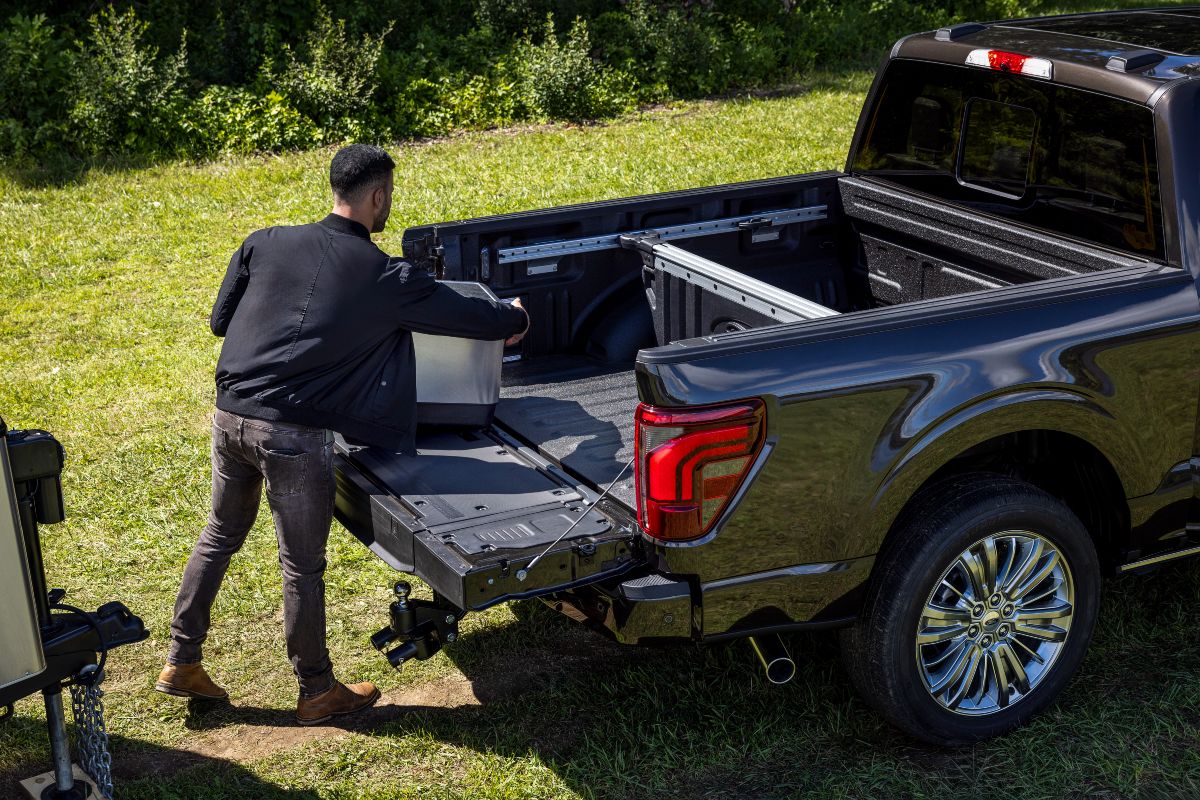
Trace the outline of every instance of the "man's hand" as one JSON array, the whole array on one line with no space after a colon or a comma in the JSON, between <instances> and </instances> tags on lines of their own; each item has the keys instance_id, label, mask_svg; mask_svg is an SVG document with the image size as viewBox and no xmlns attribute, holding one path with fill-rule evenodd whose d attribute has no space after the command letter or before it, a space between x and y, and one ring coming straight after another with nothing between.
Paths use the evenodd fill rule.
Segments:
<instances>
[{"instance_id":1,"label":"man's hand","mask_svg":"<svg viewBox=\"0 0 1200 800\"><path fill-rule=\"evenodd\" d=\"M521 302L520 298L516 298L509 304L514 307L520 309L526 314L526 323L525 327L521 332L506 339L504 343L506 347L516 345L521 341L528 331L530 326L530 321L528 313Z\"/></svg>"}]
</instances>

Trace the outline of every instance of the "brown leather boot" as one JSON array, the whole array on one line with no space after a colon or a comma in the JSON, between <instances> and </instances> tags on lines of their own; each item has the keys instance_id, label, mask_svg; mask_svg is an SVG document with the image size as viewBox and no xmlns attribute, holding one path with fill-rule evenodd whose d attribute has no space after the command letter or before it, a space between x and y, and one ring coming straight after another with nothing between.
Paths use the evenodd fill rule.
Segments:
<instances>
[{"instance_id":1,"label":"brown leather boot","mask_svg":"<svg viewBox=\"0 0 1200 800\"><path fill-rule=\"evenodd\" d=\"M212 681L200 663L175 665L169 663L164 666L155 685L157 691L174 696L208 700L223 700L228 698L228 693Z\"/></svg>"},{"instance_id":2,"label":"brown leather boot","mask_svg":"<svg viewBox=\"0 0 1200 800\"><path fill-rule=\"evenodd\" d=\"M299 724L307 726L323 723L335 716L350 714L363 710L373 705L381 696L379 689L372 682L367 682L345 685L335 680L333 686L324 692L309 698L301 697L298 702L296 717Z\"/></svg>"}]
</instances>

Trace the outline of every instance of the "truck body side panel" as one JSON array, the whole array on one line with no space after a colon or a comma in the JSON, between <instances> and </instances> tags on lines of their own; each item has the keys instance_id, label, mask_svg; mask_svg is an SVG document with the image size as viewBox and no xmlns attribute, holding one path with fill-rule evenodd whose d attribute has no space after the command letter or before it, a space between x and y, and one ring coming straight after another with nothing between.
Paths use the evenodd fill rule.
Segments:
<instances>
[{"instance_id":1,"label":"truck body side panel","mask_svg":"<svg viewBox=\"0 0 1200 800\"><path fill-rule=\"evenodd\" d=\"M1172 268L1146 267L1011 287L982 294L714 338L706 343L644 353L639 369L644 399L667 406L720 402L750 396L768 397L772 451L740 501L723 519L718 533L700 547L657 547L657 566L670 572L699 575L702 583L803 565L836 573L852 560L876 553L898 512L930 475L961 452L996 436L1019 430L1054 430L1073 435L1095 446L1115 468L1128 498L1151 494L1170 481L1173 467L1190 459L1195 432L1200 325L1195 287L1189 274ZM1166 505L1190 503L1192 487L1188 483L1169 493ZM705 634L717 632L709 623L714 611L705 597ZM872 327L872 317L888 317L887 325ZM1144 528L1143 537L1163 533Z\"/></svg>"}]
</instances>

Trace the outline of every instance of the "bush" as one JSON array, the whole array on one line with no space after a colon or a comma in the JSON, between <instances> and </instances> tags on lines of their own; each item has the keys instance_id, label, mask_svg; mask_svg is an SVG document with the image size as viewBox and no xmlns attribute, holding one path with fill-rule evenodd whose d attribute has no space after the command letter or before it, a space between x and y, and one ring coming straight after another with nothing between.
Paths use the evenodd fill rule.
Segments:
<instances>
[{"instance_id":1,"label":"bush","mask_svg":"<svg viewBox=\"0 0 1200 800\"><path fill-rule=\"evenodd\" d=\"M241 88L222 86L210 86L190 105L181 124L188 138L188 149L193 155L210 156L223 153L275 152L312 146L320 141L320 133L314 123L289 105L282 95L272 91L263 97Z\"/></svg>"},{"instance_id":2,"label":"bush","mask_svg":"<svg viewBox=\"0 0 1200 800\"><path fill-rule=\"evenodd\" d=\"M0 119L0 156L7 156L19 159L29 151L29 144L26 129L21 123L13 119Z\"/></svg>"},{"instance_id":3,"label":"bush","mask_svg":"<svg viewBox=\"0 0 1200 800\"><path fill-rule=\"evenodd\" d=\"M42 14L30 17L17 14L10 18L5 28L0 31L0 108L4 117L0 121L0 154L18 157L48 149L63 138L65 90L69 83L71 54Z\"/></svg>"},{"instance_id":4,"label":"bush","mask_svg":"<svg viewBox=\"0 0 1200 800\"><path fill-rule=\"evenodd\" d=\"M68 3L17 0L8 6L27 10L0 27L0 157L43 160L61 151L65 158L135 152L146 155L205 154L285 149L354 139L374 141L504 125L528 119L586 120L610 116L639 103L705 96L793 82L811 68L834 69L874 62L899 35L963 20L1019 16L1039 9L1037 0L539 0L276 0L256 6L238 0ZM189 52L183 45L188 29L205 32ZM393 33L391 23L378 33L379 19L405 19L406 25ZM574 23L556 32L551 15ZM49 19L35 10L57 8Z\"/></svg>"},{"instance_id":5,"label":"bush","mask_svg":"<svg viewBox=\"0 0 1200 800\"><path fill-rule=\"evenodd\" d=\"M385 38L392 28L390 21L379 36L363 35L360 42L352 42L346 34L344 19L334 20L325 7L321 6L318 12L316 26L307 38L307 58L302 60L289 48L284 48L286 64L281 74L270 77L271 65L266 65L265 71L281 93L294 103L297 109L333 137L360 135L373 119L373 115L368 113L377 84L376 73Z\"/></svg>"},{"instance_id":6,"label":"bush","mask_svg":"<svg viewBox=\"0 0 1200 800\"><path fill-rule=\"evenodd\" d=\"M698 13L691 17L683 9L672 7L663 10L644 0L635 0L629 4L630 21L634 40L642 44L635 58L644 68L643 81L653 86L662 96L695 97L723 90L726 83L720 69L721 39L710 16Z\"/></svg>"},{"instance_id":7,"label":"bush","mask_svg":"<svg viewBox=\"0 0 1200 800\"><path fill-rule=\"evenodd\" d=\"M552 4L547 0L474 0L473 5L476 19L481 26L503 35L518 35L537 25L538 20L551 12Z\"/></svg>"},{"instance_id":8,"label":"bush","mask_svg":"<svg viewBox=\"0 0 1200 800\"><path fill-rule=\"evenodd\" d=\"M85 152L97 154L105 151L151 153L173 149L178 133L178 116L183 100L180 81L186 65L186 41L182 40L176 55L160 60L157 47L142 44L149 24L138 19L132 9L119 14L111 6L89 19L91 35L86 42L78 43L79 52L72 69L70 121L78 142Z\"/></svg>"},{"instance_id":9,"label":"bush","mask_svg":"<svg viewBox=\"0 0 1200 800\"><path fill-rule=\"evenodd\" d=\"M392 100L388 116L393 134L406 138L442 135L457 130L477 130L507 125L529 117L530 111L523 90L506 63L502 63L488 75L472 75L463 73L438 79L416 78L400 89Z\"/></svg>"},{"instance_id":10,"label":"bush","mask_svg":"<svg viewBox=\"0 0 1200 800\"><path fill-rule=\"evenodd\" d=\"M575 19L564 42L560 43L556 35L552 16L547 16L543 42L537 46L527 39L517 53L521 78L533 111L544 117L577 121L606 117L618 112L629 103L629 98L622 85L621 77L592 59L590 52L590 39L586 22L581 18Z\"/></svg>"}]
</instances>

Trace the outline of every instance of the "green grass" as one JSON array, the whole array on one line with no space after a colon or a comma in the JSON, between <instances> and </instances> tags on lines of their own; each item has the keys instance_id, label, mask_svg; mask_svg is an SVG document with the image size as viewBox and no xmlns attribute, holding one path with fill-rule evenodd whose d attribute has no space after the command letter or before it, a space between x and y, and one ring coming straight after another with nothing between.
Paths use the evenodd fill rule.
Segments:
<instances>
[{"instance_id":1,"label":"green grass","mask_svg":"<svg viewBox=\"0 0 1200 800\"><path fill-rule=\"evenodd\" d=\"M171 606L185 559L204 521L208 499L208 428L219 342L207 332L207 313L228 257L247 233L261 226L311 221L327 212L326 152L85 174L69 185L40 186L0 177L0 330L4 368L0 412L11 425L48 427L64 442L70 455L64 481L70 520L44 530L48 574L80 606L120 598L145 619L153 638L113 653L107 685L108 718L123 798L382 798L921 797L994 795L1018 797L1184 797L1200 795L1200 646L1193 616L1200 605L1200 568L1186 565L1107 584L1095 646L1061 703L1028 727L1001 740L952 752L917 746L882 723L848 687L829 636L796 636L789 645L805 657L798 679L783 688L766 685L745 646L648 650L615 646L531 602L467 618L462 639L441 656L394 673L366 642L383 622L392 574L335 524L327 578L330 646L340 678L369 678L415 702L468 679L483 705L451 703L380 712L368 728L287 741L295 691L281 636L279 579L273 535L265 513L232 568L217 604L207 663L234 696L233 706L193 706L151 691L165 652ZM640 114L611 125L492 132L394 148L400 180L384 249L397 250L402 228L419 223L841 167L869 75L818 75L792 97L684 105ZM38 700L29 698L0 730L0 796L10 796L12 776L33 774L49 765Z\"/></svg>"}]
</instances>

